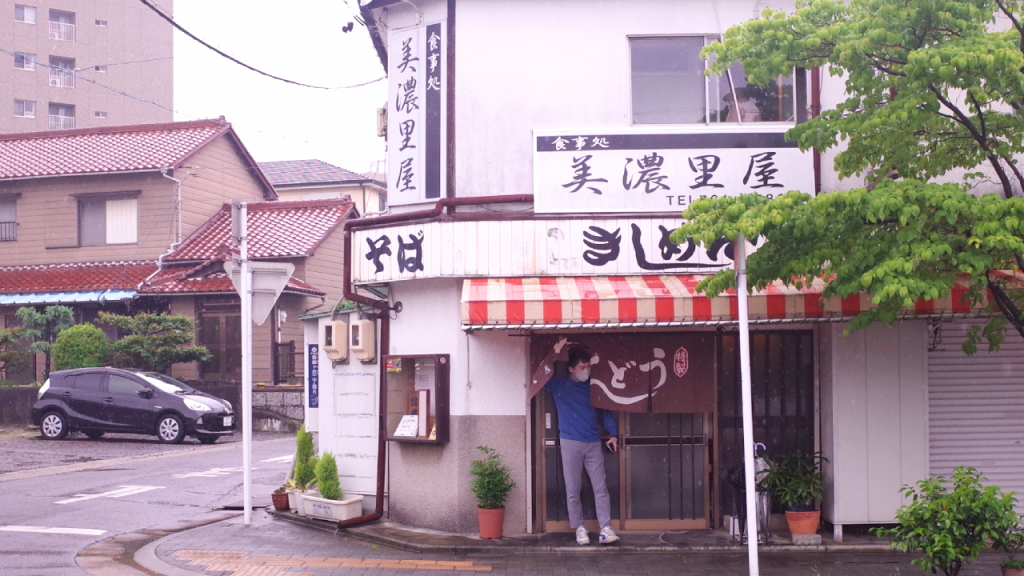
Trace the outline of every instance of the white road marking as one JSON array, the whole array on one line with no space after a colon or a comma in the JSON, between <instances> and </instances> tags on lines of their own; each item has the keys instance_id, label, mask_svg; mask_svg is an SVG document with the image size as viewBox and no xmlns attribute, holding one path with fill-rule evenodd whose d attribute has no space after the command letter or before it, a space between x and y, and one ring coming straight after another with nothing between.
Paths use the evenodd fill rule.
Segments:
<instances>
[{"instance_id":1,"label":"white road marking","mask_svg":"<svg viewBox=\"0 0 1024 576\"><path fill-rule=\"evenodd\" d=\"M9 525L7 526L0 526L0 531L17 532L43 533L52 534L64 534L83 535L98 536L107 532L105 530L91 529L67 528L53 527L25 526Z\"/></svg>"},{"instance_id":2,"label":"white road marking","mask_svg":"<svg viewBox=\"0 0 1024 576\"><path fill-rule=\"evenodd\" d=\"M282 456L263 460L259 461L261 462L268 463L287 462L291 460L293 456L291 455Z\"/></svg>"},{"instance_id":3,"label":"white road marking","mask_svg":"<svg viewBox=\"0 0 1024 576\"><path fill-rule=\"evenodd\" d=\"M224 476L233 473L239 473L243 471L243 467L234 467L232 468L214 468L206 471L172 475L173 478L211 477ZM258 468L253 467L252 470L257 470Z\"/></svg>"},{"instance_id":4,"label":"white road marking","mask_svg":"<svg viewBox=\"0 0 1024 576\"><path fill-rule=\"evenodd\" d=\"M126 496L133 495L153 490L165 488L158 486L121 486L120 489L97 494L77 494L75 498L68 499L56 502L56 504L66 504L105 497L114 498L120 498Z\"/></svg>"}]
</instances>

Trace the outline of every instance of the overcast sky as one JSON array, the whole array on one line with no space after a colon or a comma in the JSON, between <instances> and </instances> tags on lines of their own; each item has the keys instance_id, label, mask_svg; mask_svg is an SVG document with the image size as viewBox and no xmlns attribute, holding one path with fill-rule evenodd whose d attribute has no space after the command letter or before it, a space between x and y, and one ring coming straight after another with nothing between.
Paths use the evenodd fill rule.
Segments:
<instances>
[{"instance_id":1,"label":"overcast sky","mask_svg":"<svg viewBox=\"0 0 1024 576\"><path fill-rule=\"evenodd\" d=\"M260 75L227 60L177 31L174 38L174 105L176 121L225 116L257 161L317 159L360 173L384 169L385 140L376 136L376 109L384 105L387 95L387 82L383 80L367 86L338 90L321 90L295 86ZM174 0L174 18L181 26L231 56L271 74L299 82L320 86L348 86L379 79L385 74L365 28L357 23L352 31L344 34L341 28L358 14L357 0Z\"/></svg>"}]
</instances>

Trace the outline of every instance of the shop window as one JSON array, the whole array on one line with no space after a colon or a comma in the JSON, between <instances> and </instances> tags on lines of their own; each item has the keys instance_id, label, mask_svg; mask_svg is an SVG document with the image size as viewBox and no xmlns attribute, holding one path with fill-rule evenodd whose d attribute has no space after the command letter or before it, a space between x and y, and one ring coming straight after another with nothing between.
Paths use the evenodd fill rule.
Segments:
<instances>
[{"instance_id":1,"label":"shop window","mask_svg":"<svg viewBox=\"0 0 1024 576\"><path fill-rule=\"evenodd\" d=\"M105 198L93 199L85 197L79 199L79 246L118 244L129 244L137 242L137 197Z\"/></svg>"},{"instance_id":2,"label":"shop window","mask_svg":"<svg viewBox=\"0 0 1024 576\"><path fill-rule=\"evenodd\" d=\"M450 359L448 355L414 355L410 356L385 356L385 389L388 439L392 441L417 443L440 444L449 442L449 381Z\"/></svg>"},{"instance_id":3,"label":"shop window","mask_svg":"<svg viewBox=\"0 0 1024 576\"><path fill-rule=\"evenodd\" d=\"M701 124L767 122L795 122L797 118L794 75L781 76L762 87L748 84L741 64L734 64L726 74L706 76L707 62L700 58L700 51L719 37L680 36L676 37L639 37L630 39L632 118L633 124Z\"/></svg>"}]
</instances>

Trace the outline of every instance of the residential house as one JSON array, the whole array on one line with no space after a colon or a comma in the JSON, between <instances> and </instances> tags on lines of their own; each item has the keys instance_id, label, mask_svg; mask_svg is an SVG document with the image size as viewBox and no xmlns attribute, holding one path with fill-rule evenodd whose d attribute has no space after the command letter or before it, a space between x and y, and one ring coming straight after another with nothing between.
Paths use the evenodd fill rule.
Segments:
<instances>
[{"instance_id":1,"label":"residential house","mask_svg":"<svg viewBox=\"0 0 1024 576\"><path fill-rule=\"evenodd\" d=\"M92 320L100 310L122 313L138 310L167 310L167 300L139 298L145 280L158 271L160 259L222 209L224 203L234 199L257 203L276 199L276 194L230 126L224 119L0 135L0 204L5 223L0 224L0 311L7 326L13 325L15 308L22 305L68 304L75 307L78 320ZM22 377L33 380L35 372Z\"/></svg>"},{"instance_id":2,"label":"residential house","mask_svg":"<svg viewBox=\"0 0 1024 576\"><path fill-rule=\"evenodd\" d=\"M348 195L361 214L384 211L386 207L386 184L378 179L378 174L358 174L335 166L320 160L296 160L290 161L259 162L259 166L273 186L282 200L309 200L329 198L339 198Z\"/></svg>"},{"instance_id":3,"label":"residential house","mask_svg":"<svg viewBox=\"0 0 1024 576\"><path fill-rule=\"evenodd\" d=\"M134 0L63 0L59 1L15 0L0 3L0 38L5 39L0 47L5 63L0 69L0 133L99 127L172 121L173 109L173 27L147 6ZM160 1L160 8L173 15L173 1Z\"/></svg>"},{"instance_id":4,"label":"residential house","mask_svg":"<svg viewBox=\"0 0 1024 576\"><path fill-rule=\"evenodd\" d=\"M308 360L320 366L308 382L321 401L306 416L319 435L320 448L339 454L345 491L382 497L381 511L400 523L466 533L476 526L468 471L480 445L492 446L512 468L517 486L506 505L506 529L516 533L569 530L553 401L543 392L531 397L531 388L547 380L552 351L562 338L588 346L593 354L592 402L617 413L622 451L605 454L615 530L720 528L736 511L740 493L726 480L743 459L736 296L708 299L692 289L705 274L733 266L730 243L673 245L666 238L693 197L795 189L814 194L841 188L827 153L820 164L782 136L819 103L826 108L844 99L842 82L816 70L795 70L753 101L740 66L725 76L708 76L699 52L731 25L756 17L752 3L730 0L691 2L590 0L538 4L523 0L373 0L361 6L371 37L389 76L388 215L349 223L349 296L365 306L359 314L308 316ZM1024 342L1010 334L1003 353L965 357L958 347L977 310L953 294L920 304L897 323L843 335L849 318L871 304L868 294L822 302L820 284L797 289L774 285L750 298L755 437L770 457L793 451L822 451L829 459L823 515L841 539L843 524L893 523L901 486L960 465L975 465L1006 490L1023 490L1020 416L1005 406L1008 399L1024 397L1019 358ZM367 361L357 370L326 355L325 337L346 323L365 336L371 316L378 340L346 347ZM792 8L792 2L771 0L756 7Z\"/></svg>"}]
</instances>

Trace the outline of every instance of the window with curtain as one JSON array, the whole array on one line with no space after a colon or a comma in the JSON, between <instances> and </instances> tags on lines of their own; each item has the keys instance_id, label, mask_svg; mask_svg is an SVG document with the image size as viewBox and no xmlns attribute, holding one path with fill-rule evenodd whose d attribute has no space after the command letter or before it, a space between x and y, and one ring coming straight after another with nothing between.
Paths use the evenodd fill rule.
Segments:
<instances>
[{"instance_id":1,"label":"window with curtain","mask_svg":"<svg viewBox=\"0 0 1024 576\"><path fill-rule=\"evenodd\" d=\"M83 198L79 200L79 246L114 244L128 244L137 242L137 198L117 198L93 199Z\"/></svg>"},{"instance_id":2,"label":"window with curtain","mask_svg":"<svg viewBox=\"0 0 1024 576\"><path fill-rule=\"evenodd\" d=\"M782 76L772 80L767 86L755 86L748 84L741 65L735 63L725 74L705 76L708 63L700 58L701 49L718 38L702 36L673 36L669 37L639 37L630 39L632 118L633 124L704 124L758 122L796 122L794 75Z\"/></svg>"}]
</instances>

